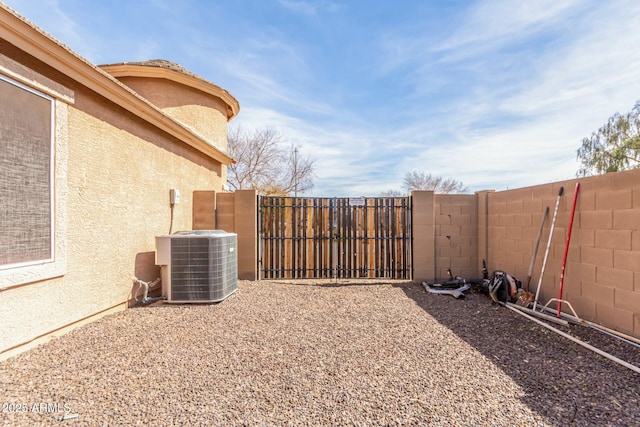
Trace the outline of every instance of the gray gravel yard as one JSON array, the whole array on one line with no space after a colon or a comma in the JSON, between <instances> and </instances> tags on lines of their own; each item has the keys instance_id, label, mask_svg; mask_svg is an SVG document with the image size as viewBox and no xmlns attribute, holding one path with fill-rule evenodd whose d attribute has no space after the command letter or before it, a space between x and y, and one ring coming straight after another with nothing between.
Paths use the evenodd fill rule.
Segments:
<instances>
[{"instance_id":1,"label":"gray gravel yard","mask_svg":"<svg viewBox=\"0 0 640 427\"><path fill-rule=\"evenodd\" d=\"M640 376L541 327L504 308L492 304L487 296L473 292L464 300L426 293L421 285L404 282L240 282L238 293L215 305L155 305L135 308L104 318L0 364L0 424L8 426L56 425L261 425L341 425L569 426L640 425ZM583 327L571 327L571 331L636 365L640 364L640 350ZM78 417L60 422L60 409Z\"/></svg>"}]
</instances>

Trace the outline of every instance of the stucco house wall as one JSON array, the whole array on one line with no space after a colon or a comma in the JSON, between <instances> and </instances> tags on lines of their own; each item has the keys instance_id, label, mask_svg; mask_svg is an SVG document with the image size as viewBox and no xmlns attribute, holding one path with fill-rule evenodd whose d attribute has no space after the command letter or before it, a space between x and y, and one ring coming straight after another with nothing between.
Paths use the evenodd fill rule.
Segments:
<instances>
[{"instance_id":1,"label":"stucco house wall","mask_svg":"<svg viewBox=\"0 0 640 427\"><path fill-rule=\"evenodd\" d=\"M101 69L112 75L169 115L187 126L196 133L204 137L209 143L223 151L227 151L227 140L226 136L228 120L236 114L239 107L236 100L225 90L215 85L205 81L200 77L174 63L158 59L149 61L102 65Z\"/></svg>"},{"instance_id":2,"label":"stucco house wall","mask_svg":"<svg viewBox=\"0 0 640 427\"><path fill-rule=\"evenodd\" d=\"M226 112L226 107L223 102L212 98L195 89L185 88L179 84L165 79L148 79L132 77L126 77L118 79L147 99L151 101L166 113L176 119L189 126L196 132L200 133L220 149L226 150L227 143L226 136L227 121Z\"/></svg>"},{"instance_id":3,"label":"stucco house wall","mask_svg":"<svg viewBox=\"0 0 640 427\"><path fill-rule=\"evenodd\" d=\"M159 108L97 67L87 62L4 7L0 7L0 75L19 80L21 84L58 94L55 100L55 230L57 250L54 271L29 273L42 267L0 269L0 358L5 358L101 315L126 308L140 291L132 278L150 281L160 276L159 269L155 264L155 236L192 228L192 198L195 191L221 191L226 179L226 165L232 160L225 152L226 122L237 113L237 101L231 105L212 95L178 83L162 82L163 91L173 91L175 99L197 99L206 106L199 112L190 107L184 112L167 107ZM181 202L171 207L169 193L172 188L181 191ZM68 69L61 65L40 57L55 54L69 65Z\"/></svg>"}]
</instances>

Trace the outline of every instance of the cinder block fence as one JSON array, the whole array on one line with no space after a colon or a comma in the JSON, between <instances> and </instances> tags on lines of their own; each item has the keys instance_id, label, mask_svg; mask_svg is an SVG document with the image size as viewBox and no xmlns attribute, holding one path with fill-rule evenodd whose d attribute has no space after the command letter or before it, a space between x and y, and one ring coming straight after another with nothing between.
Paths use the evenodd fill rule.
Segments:
<instances>
[{"instance_id":1,"label":"cinder block fence","mask_svg":"<svg viewBox=\"0 0 640 427\"><path fill-rule=\"evenodd\" d=\"M412 192L413 280L420 281L446 277L447 269L462 277L481 277L482 259L487 261L489 271L504 270L525 283L545 207L549 208L532 275L531 290L535 291L539 278L559 188L564 186L564 194L561 198L541 289L541 303L557 297L562 261L576 181L581 185L577 203L565 275L563 298L571 303L580 317L640 337L640 170L629 171L498 192L483 191L468 195L442 195L427 191ZM255 280L259 278L257 254L258 240L256 194L251 189L232 193L196 192L193 198L193 229L217 228L238 233L240 279Z\"/></svg>"}]
</instances>

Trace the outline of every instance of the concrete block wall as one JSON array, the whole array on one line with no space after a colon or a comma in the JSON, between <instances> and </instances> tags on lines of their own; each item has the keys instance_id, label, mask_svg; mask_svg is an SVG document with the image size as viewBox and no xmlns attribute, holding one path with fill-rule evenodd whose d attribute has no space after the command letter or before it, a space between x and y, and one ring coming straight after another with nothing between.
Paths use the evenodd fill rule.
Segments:
<instances>
[{"instance_id":1,"label":"concrete block wall","mask_svg":"<svg viewBox=\"0 0 640 427\"><path fill-rule=\"evenodd\" d=\"M413 277L414 281L423 281L434 280L436 272L435 219L434 191L412 191L412 220L413 246L412 250L413 260Z\"/></svg>"},{"instance_id":2,"label":"concrete block wall","mask_svg":"<svg viewBox=\"0 0 640 427\"><path fill-rule=\"evenodd\" d=\"M427 191L414 191L412 213L414 282L446 277L446 268L451 268L454 275L480 278L483 258L487 261L489 271L504 270L521 280L525 286L544 210L549 207L532 272L530 290L535 292L539 279L560 186L565 190L560 202L541 287L540 302L544 303L558 296L561 268L576 179L500 192L483 191L470 195L442 195ZM640 170L581 179L565 274L563 299L568 300L582 318L640 337ZM215 227L237 232L244 245L242 265L243 277L257 280L257 241L255 191L217 194ZM205 204L212 200L203 198ZM194 216L199 210L194 206Z\"/></svg>"},{"instance_id":3,"label":"concrete block wall","mask_svg":"<svg viewBox=\"0 0 640 427\"><path fill-rule=\"evenodd\" d=\"M448 195L436 194L432 191L412 191L413 263L414 267L413 276L414 281L428 281L447 278L447 269L450 268L454 276L473 277L481 277L478 266L479 243L481 235L478 231L478 222L479 198L475 195Z\"/></svg>"},{"instance_id":4,"label":"concrete block wall","mask_svg":"<svg viewBox=\"0 0 640 427\"><path fill-rule=\"evenodd\" d=\"M478 239L478 198L474 195L466 195L462 194L450 195L435 194L435 272L437 278L447 278L447 268L450 268L454 276L471 277L481 277L477 275Z\"/></svg>"},{"instance_id":5,"label":"concrete block wall","mask_svg":"<svg viewBox=\"0 0 640 427\"><path fill-rule=\"evenodd\" d=\"M486 194L488 202L487 231L489 268L506 270L525 283L544 209L547 205L550 209L543 231L532 276L531 289L534 293L539 280L553 215L560 187L564 187L564 194L560 199L555 227L541 284L540 302L544 303L558 296L561 270L576 182L580 181L580 186L564 278L563 299L568 300L580 317L640 337L640 169L624 172Z\"/></svg>"}]
</instances>

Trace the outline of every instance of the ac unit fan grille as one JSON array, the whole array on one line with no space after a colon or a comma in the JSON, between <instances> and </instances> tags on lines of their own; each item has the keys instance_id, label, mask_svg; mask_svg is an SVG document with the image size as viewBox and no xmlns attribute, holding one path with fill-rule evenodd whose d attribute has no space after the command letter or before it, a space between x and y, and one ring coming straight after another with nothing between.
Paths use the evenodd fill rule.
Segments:
<instances>
[{"instance_id":1,"label":"ac unit fan grille","mask_svg":"<svg viewBox=\"0 0 640 427\"><path fill-rule=\"evenodd\" d=\"M191 236L187 238L177 238L171 239L171 300L178 301L220 301L237 289L237 253L235 249L235 238L212 238Z\"/></svg>"}]
</instances>

